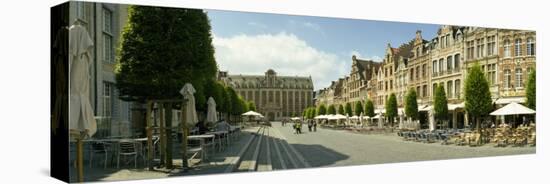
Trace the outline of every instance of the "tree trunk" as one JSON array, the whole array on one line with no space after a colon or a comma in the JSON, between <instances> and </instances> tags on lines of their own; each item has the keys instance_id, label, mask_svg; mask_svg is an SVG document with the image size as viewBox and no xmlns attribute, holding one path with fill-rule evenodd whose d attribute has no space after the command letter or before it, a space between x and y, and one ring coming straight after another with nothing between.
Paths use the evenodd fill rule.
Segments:
<instances>
[{"instance_id":1,"label":"tree trunk","mask_svg":"<svg viewBox=\"0 0 550 184\"><path fill-rule=\"evenodd\" d=\"M172 155L172 149L173 145L172 140L172 129L171 131L172 125L172 104L170 103L164 103L165 117L164 120L165 118L166 133L165 131L166 137L166 167L167 169L171 169L173 168Z\"/></svg>"},{"instance_id":2,"label":"tree trunk","mask_svg":"<svg viewBox=\"0 0 550 184\"><path fill-rule=\"evenodd\" d=\"M480 119L479 117L475 117L476 123L476 128L480 137L477 141L476 143L478 146L481 145L481 136L482 138L481 132L482 134L481 128L481 124Z\"/></svg>"}]
</instances>

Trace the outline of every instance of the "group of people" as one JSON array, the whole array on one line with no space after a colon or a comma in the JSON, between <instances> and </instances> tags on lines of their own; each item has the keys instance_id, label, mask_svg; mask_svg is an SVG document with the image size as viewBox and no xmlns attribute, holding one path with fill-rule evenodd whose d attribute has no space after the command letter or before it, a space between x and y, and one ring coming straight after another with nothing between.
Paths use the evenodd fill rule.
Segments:
<instances>
[{"instance_id":1,"label":"group of people","mask_svg":"<svg viewBox=\"0 0 550 184\"><path fill-rule=\"evenodd\" d=\"M293 122L295 123L292 126L293 129L295 134L301 134L302 132L302 121L298 120ZM308 127L308 131L311 132L316 132L317 127L317 123L313 120L306 120L307 125ZM289 123L284 120L282 124L283 124L284 127L284 124Z\"/></svg>"}]
</instances>

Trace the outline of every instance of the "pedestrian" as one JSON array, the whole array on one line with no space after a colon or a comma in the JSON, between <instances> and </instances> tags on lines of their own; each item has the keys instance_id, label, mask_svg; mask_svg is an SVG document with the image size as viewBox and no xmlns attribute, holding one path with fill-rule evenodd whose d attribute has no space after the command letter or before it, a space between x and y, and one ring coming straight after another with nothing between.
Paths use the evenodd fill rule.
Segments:
<instances>
[{"instance_id":1,"label":"pedestrian","mask_svg":"<svg viewBox=\"0 0 550 184\"><path fill-rule=\"evenodd\" d=\"M311 132L312 130L312 128L313 124L311 120L307 120L308 122L308 131Z\"/></svg>"},{"instance_id":2,"label":"pedestrian","mask_svg":"<svg viewBox=\"0 0 550 184\"><path fill-rule=\"evenodd\" d=\"M313 124L313 131L316 132L317 122L314 121Z\"/></svg>"}]
</instances>

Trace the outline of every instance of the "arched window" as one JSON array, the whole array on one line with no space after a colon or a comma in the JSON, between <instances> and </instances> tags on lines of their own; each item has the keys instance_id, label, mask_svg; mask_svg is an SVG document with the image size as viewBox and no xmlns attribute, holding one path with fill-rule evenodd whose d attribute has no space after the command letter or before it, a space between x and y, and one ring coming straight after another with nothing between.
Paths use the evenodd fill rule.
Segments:
<instances>
[{"instance_id":1,"label":"arched window","mask_svg":"<svg viewBox=\"0 0 550 184\"><path fill-rule=\"evenodd\" d=\"M523 87L522 74L522 69L520 68L516 68L515 71L516 71L515 84L516 88L520 88Z\"/></svg>"},{"instance_id":2,"label":"arched window","mask_svg":"<svg viewBox=\"0 0 550 184\"><path fill-rule=\"evenodd\" d=\"M510 46L511 48L510 42L507 38L504 42L504 57L511 57Z\"/></svg>"},{"instance_id":3,"label":"arched window","mask_svg":"<svg viewBox=\"0 0 550 184\"><path fill-rule=\"evenodd\" d=\"M515 50L514 54L516 54L513 56L520 56L522 55L521 50L521 44L522 40L518 38L516 39L515 40L515 45L513 46L515 46L514 50L515 48L514 52Z\"/></svg>"},{"instance_id":4,"label":"arched window","mask_svg":"<svg viewBox=\"0 0 550 184\"><path fill-rule=\"evenodd\" d=\"M509 69L505 69L504 72L504 88L507 89L511 87L511 71Z\"/></svg>"},{"instance_id":5,"label":"arched window","mask_svg":"<svg viewBox=\"0 0 550 184\"><path fill-rule=\"evenodd\" d=\"M535 42L533 38L531 37L527 39L527 55L531 56L535 55Z\"/></svg>"}]
</instances>

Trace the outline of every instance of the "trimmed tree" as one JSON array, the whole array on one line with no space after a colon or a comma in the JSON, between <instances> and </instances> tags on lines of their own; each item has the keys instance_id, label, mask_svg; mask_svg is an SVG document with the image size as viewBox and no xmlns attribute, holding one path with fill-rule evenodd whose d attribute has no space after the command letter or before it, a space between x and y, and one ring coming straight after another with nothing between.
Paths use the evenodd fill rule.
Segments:
<instances>
[{"instance_id":1,"label":"trimmed tree","mask_svg":"<svg viewBox=\"0 0 550 184\"><path fill-rule=\"evenodd\" d=\"M325 115L327 110L324 104L322 104L318 107L317 111L317 115Z\"/></svg>"},{"instance_id":2,"label":"trimmed tree","mask_svg":"<svg viewBox=\"0 0 550 184\"><path fill-rule=\"evenodd\" d=\"M405 109L405 113L407 116L408 117L413 119L414 120L418 119L418 111L417 96L416 92L414 88L411 88L408 93L406 97Z\"/></svg>"},{"instance_id":3,"label":"trimmed tree","mask_svg":"<svg viewBox=\"0 0 550 184\"><path fill-rule=\"evenodd\" d=\"M185 83L192 83L196 91L195 96L197 108L201 109L206 102L204 95L204 87L207 81L215 78L217 67L214 56L214 49L212 45L211 29L207 15L204 11L196 9L174 8L161 8L149 6L129 6L128 11L128 21L123 30L117 56L117 61L115 69L116 83L121 100L143 103L151 99L181 99L182 97L179 91ZM166 149L167 167L172 169L172 139L168 139ZM161 106L167 107L166 120L166 126L171 127L172 121L171 112L176 104L166 103ZM171 131L169 128L166 132L166 137L171 137Z\"/></svg>"},{"instance_id":4,"label":"trimmed tree","mask_svg":"<svg viewBox=\"0 0 550 184\"><path fill-rule=\"evenodd\" d=\"M368 100L365 103L365 115L371 117L371 118L375 116L374 107L373 103L370 99L366 99Z\"/></svg>"},{"instance_id":5,"label":"trimmed tree","mask_svg":"<svg viewBox=\"0 0 550 184\"><path fill-rule=\"evenodd\" d=\"M346 102L344 109L345 107L345 114L343 115L347 115L349 116L353 115L353 113L351 105L348 101L347 104Z\"/></svg>"},{"instance_id":6,"label":"trimmed tree","mask_svg":"<svg viewBox=\"0 0 550 184\"><path fill-rule=\"evenodd\" d=\"M443 85L437 85L436 90L436 92L433 98L434 104L434 117L437 121L437 122L441 123L446 120L447 120L448 116L448 110L447 99Z\"/></svg>"},{"instance_id":7,"label":"trimmed tree","mask_svg":"<svg viewBox=\"0 0 550 184\"><path fill-rule=\"evenodd\" d=\"M312 107L311 109L310 118L313 119L315 117L316 113L316 108Z\"/></svg>"},{"instance_id":8,"label":"trimmed tree","mask_svg":"<svg viewBox=\"0 0 550 184\"><path fill-rule=\"evenodd\" d=\"M481 127L481 118L488 115L493 110L491 94L489 89L489 85L487 80L484 74L479 65L476 62L473 67L468 70L467 77L465 83L465 109L469 116L473 117L476 124L476 128L479 134L482 134ZM480 140L478 140L478 144L480 144Z\"/></svg>"},{"instance_id":9,"label":"trimmed tree","mask_svg":"<svg viewBox=\"0 0 550 184\"><path fill-rule=\"evenodd\" d=\"M398 116L397 107L397 102L396 97L394 93L391 93L391 94L387 100L385 106L386 112L385 116L387 117L390 122L390 126L393 127L395 118Z\"/></svg>"},{"instance_id":10,"label":"trimmed tree","mask_svg":"<svg viewBox=\"0 0 550 184\"><path fill-rule=\"evenodd\" d=\"M256 106L254 102L253 101L249 101L248 104L248 109L251 111L256 111Z\"/></svg>"},{"instance_id":11,"label":"trimmed tree","mask_svg":"<svg viewBox=\"0 0 550 184\"><path fill-rule=\"evenodd\" d=\"M532 108L530 109L536 110L536 72L534 69L529 75L529 76L526 88L526 103L527 107Z\"/></svg>"},{"instance_id":12,"label":"trimmed tree","mask_svg":"<svg viewBox=\"0 0 550 184\"><path fill-rule=\"evenodd\" d=\"M332 104L330 105L329 106L327 112L329 114L336 114L336 110L333 104Z\"/></svg>"},{"instance_id":13,"label":"trimmed tree","mask_svg":"<svg viewBox=\"0 0 550 184\"><path fill-rule=\"evenodd\" d=\"M354 109L355 115L360 116L361 114L362 112L363 114L363 107L361 103L361 101L357 101L355 104L355 108Z\"/></svg>"},{"instance_id":14,"label":"trimmed tree","mask_svg":"<svg viewBox=\"0 0 550 184\"><path fill-rule=\"evenodd\" d=\"M338 114L345 114L344 106L340 104L338 107L338 112L337 110Z\"/></svg>"}]
</instances>

